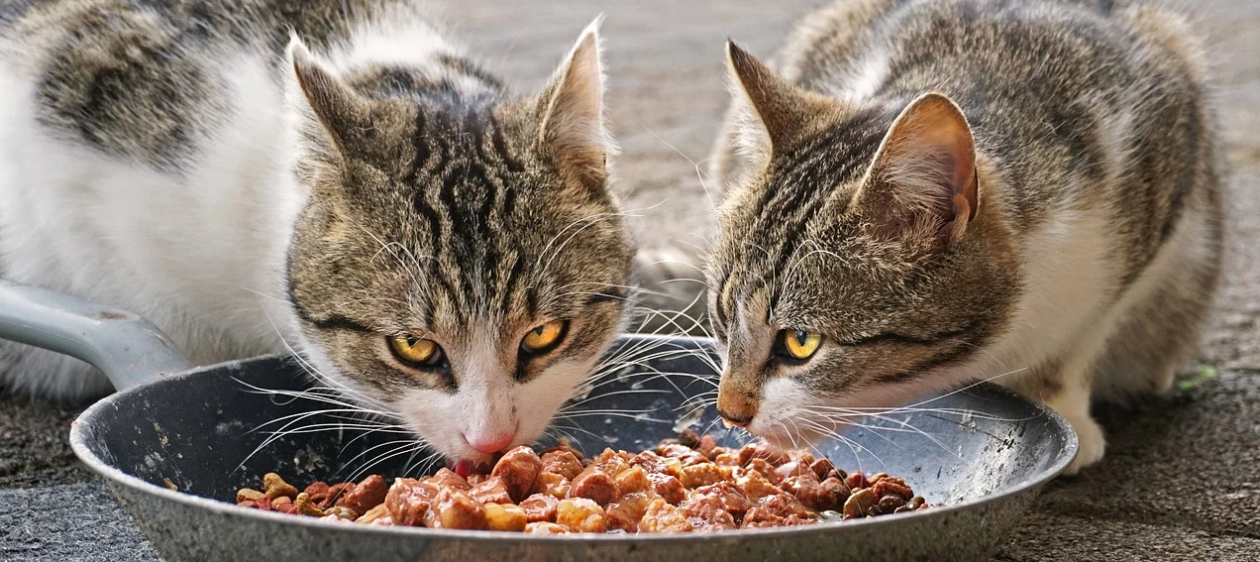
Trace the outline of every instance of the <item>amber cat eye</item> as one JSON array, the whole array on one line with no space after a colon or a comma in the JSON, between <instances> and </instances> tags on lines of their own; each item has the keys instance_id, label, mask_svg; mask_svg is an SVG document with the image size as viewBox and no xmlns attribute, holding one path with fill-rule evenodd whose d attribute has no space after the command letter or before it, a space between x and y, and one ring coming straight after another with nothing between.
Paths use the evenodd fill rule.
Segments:
<instances>
[{"instance_id":1,"label":"amber cat eye","mask_svg":"<svg viewBox=\"0 0 1260 562\"><path fill-rule=\"evenodd\" d=\"M405 364L415 367L424 368L434 368L442 366L445 361L444 353L440 345L429 339L417 338L410 335L389 336L388 340L391 350L397 359Z\"/></svg>"},{"instance_id":2,"label":"amber cat eye","mask_svg":"<svg viewBox=\"0 0 1260 562\"><path fill-rule=\"evenodd\" d=\"M556 348L562 340L567 330L567 321L555 320L538 326L528 332L521 341L521 350L529 354L536 355L546 353Z\"/></svg>"},{"instance_id":3,"label":"amber cat eye","mask_svg":"<svg viewBox=\"0 0 1260 562\"><path fill-rule=\"evenodd\" d=\"M779 343L780 353L796 360L807 360L816 353L822 342L822 334L800 330L781 330L779 334Z\"/></svg>"}]
</instances>

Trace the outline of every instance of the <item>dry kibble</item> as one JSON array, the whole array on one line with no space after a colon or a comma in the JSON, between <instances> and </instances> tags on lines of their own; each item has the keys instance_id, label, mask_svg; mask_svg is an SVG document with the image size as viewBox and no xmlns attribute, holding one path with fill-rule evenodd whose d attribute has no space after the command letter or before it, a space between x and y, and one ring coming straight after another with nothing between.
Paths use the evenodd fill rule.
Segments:
<instances>
[{"instance_id":1,"label":"dry kibble","mask_svg":"<svg viewBox=\"0 0 1260 562\"><path fill-rule=\"evenodd\" d=\"M547 535L579 533L706 533L748 528L793 526L909 512L930 507L903 479L882 474L847 473L806 451L784 451L759 442L736 449L719 446L711 435L688 434L637 454L607 449L588 459L566 443L537 454L530 447L519 447L504 454L492 467L459 463L460 473L444 468L424 479L398 478L392 484L375 474L357 483L312 482L301 492L274 472L263 476L263 490L240 488L234 498L240 507L368 525L426 526L431 528L481 530Z\"/></svg>"},{"instance_id":2,"label":"dry kibble","mask_svg":"<svg viewBox=\"0 0 1260 562\"><path fill-rule=\"evenodd\" d=\"M910 500L913 496L913 491L902 479L884 476L878 480L872 480L873 484L873 488L877 496L883 497L890 494L898 496L904 500Z\"/></svg>"},{"instance_id":3,"label":"dry kibble","mask_svg":"<svg viewBox=\"0 0 1260 562\"><path fill-rule=\"evenodd\" d=\"M309 501L317 505L328 498L330 487L326 482L315 482L306 487L302 493L307 494Z\"/></svg>"},{"instance_id":4,"label":"dry kibble","mask_svg":"<svg viewBox=\"0 0 1260 562\"><path fill-rule=\"evenodd\" d=\"M243 488L237 491L236 502L238 504L248 501L256 502L260 499L266 497L264 493L259 491L247 488Z\"/></svg>"},{"instance_id":5,"label":"dry kibble","mask_svg":"<svg viewBox=\"0 0 1260 562\"><path fill-rule=\"evenodd\" d=\"M286 514L296 514L296 506L291 500L277 504L272 504L273 511ZM288 499L286 498L277 498L280 499Z\"/></svg>"},{"instance_id":6,"label":"dry kibble","mask_svg":"<svg viewBox=\"0 0 1260 562\"><path fill-rule=\"evenodd\" d=\"M845 501L843 508L843 513L846 518L859 518L865 516L870 509L877 503L878 499L872 488L863 488L852 493L849 498Z\"/></svg>"},{"instance_id":7,"label":"dry kibble","mask_svg":"<svg viewBox=\"0 0 1260 562\"><path fill-rule=\"evenodd\" d=\"M857 490L871 486L868 481L861 472L854 472L849 474L845 481L848 487L852 490Z\"/></svg>"},{"instance_id":8,"label":"dry kibble","mask_svg":"<svg viewBox=\"0 0 1260 562\"><path fill-rule=\"evenodd\" d=\"M296 497L298 493L297 489L283 480L277 473L268 473L263 477L264 489L264 493L268 499L273 500L279 497L287 497L291 499Z\"/></svg>"},{"instance_id":9,"label":"dry kibble","mask_svg":"<svg viewBox=\"0 0 1260 562\"><path fill-rule=\"evenodd\" d=\"M295 512L301 515L321 517L325 516L326 512L318 507L316 502L313 501L309 493L305 492L299 494L294 501L295 507Z\"/></svg>"},{"instance_id":10,"label":"dry kibble","mask_svg":"<svg viewBox=\"0 0 1260 562\"><path fill-rule=\"evenodd\" d=\"M329 486L325 494L323 499L318 502L320 508L327 509L336 503L346 491L354 487L354 483L345 482Z\"/></svg>"},{"instance_id":11,"label":"dry kibble","mask_svg":"<svg viewBox=\"0 0 1260 562\"><path fill-rule=\"evenodd\" d=\"M877 505L880 512L884 514L893 513L897 509L902 507L906 504L906 500L898 495L892 494L888 494L880 498Z\"/></svg>"}]
</instances>

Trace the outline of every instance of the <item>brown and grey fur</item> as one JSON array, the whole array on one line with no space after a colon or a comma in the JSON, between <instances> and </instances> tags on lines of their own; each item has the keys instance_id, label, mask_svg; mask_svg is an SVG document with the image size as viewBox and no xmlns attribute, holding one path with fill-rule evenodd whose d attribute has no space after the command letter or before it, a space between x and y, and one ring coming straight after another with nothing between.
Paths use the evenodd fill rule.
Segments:
<instances>
[{"instance_id":1,"label":"brown and grey fur","mask_svg":"<svg viewBox=\"0 0 1260 562\"><path fill-rule=\"evenodd\" d=\"M516 97L480 66L434 36L434 51L421 61L383 62L344 54L376 26L412 25L420 32L433 32L411 2L379 0L262 1L258 0L38 0L8 5L0 15L5 61L33 77L40 131L91 153L171 178L170 189L183 189L179 179L194 176L206 146L223 142L224 128L238 110L229 91L233 70L220 62L247 53L266 62L266 74L287 106L287 125L270 139L253 139L283 159L275 176L247 178L249 193L284 192L292 182L295 201L259 203L248 196L235 211L282 230L273 267L277 285L246 288L285 303L289 318L268 318L261 307L215 314L169 302L148 313L199 363L283 349L283 340L230 331L240 315L251 325L279 324L280 336L298 340L306 362L351 396L393 414L448 456L479 457L467 440L513 435L513 445L533 440L620 328L633 253L630 236L608 187L607 158L614 148L604 129L598 39L592 26L544 90L534 96ZM439 340L450 360L447 367L425 370L403 366L388 353L387 338L402 333ZM541 357L524 357L519 350L523 333L550 319L570 322L559 348ZM69 279L25 279L100 300L120 300ZM39 352L5 345L0 368L31 363ZM220 232L205 244L253 244L251 231ZM517 411L518 395L540 389L546 400L524 398L528 412ZM134 271L129 278L139 286L155 272ZM26 387L38 393L49 384L35 379ZM45 388L48 394L76 395L76 391ZM39 373L69 379L76 373ZM118 305L145 308L124 298Z\"/></svg>"},{"instance_id":2,"label":"brown and grey fur","mask_svg":"<svg viewBox=\"0 0 1260 562\"><path fill-rule=\"evenodd\" d=\"M790 431L779 418L822 406L885 406L967 380L989 378L1053 406L1070 419L1083 441L1073 472L1102 458L1103 439L1088 410L1091 395L1115 399L1168 388L1176 368L1192 355L1220 276L1222 243L1219 146L1205 73L1207 66L1194 35L1180 16L1155 6L1103 1L905 0L845 0L806 17L774 60L775 73L733 46L730 56L736 98L716 146L710 175L728 188L709 260L710 318L727 353L719 406L731 419L780 438ZM948 197L914 208L926 195L879 167L877 156L895 121L934 92L960 107L972 139L978 192L970 220L951 215ZM771 341L779 329L804 329L824 334L823 349L804 365L787 364L771 355ZM804 404L792 414L774 412L789 405L766 395L774 385ZM942 231L957 226L961 235L951 238Z\"/></svg>"}]
</instances>

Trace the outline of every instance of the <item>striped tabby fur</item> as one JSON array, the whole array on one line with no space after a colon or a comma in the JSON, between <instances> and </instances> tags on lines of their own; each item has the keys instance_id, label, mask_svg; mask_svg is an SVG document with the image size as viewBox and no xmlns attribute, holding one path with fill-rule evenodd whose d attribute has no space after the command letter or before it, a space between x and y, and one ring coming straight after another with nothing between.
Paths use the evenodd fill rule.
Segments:
<instances>
[{"instance_id":1,"label":"striped tabby fur","mask_svg":"<svg viewBox=\"0 0 1260 562\"><path fill-rule=\"evenodd\" d=\"M1090 414L1091 396L1114 399L1169 388L1175 370L1193 353L1219 278L1222 242L1219 148L1200 46L1181 17L1158 7L1119 1L844 0L804 18L770 69L732 44L729 55L735 101L714 153L712 175L728 186L710 259L711 317L726 354L718 408L756 433L787 442L837 427L836 407L891 407L925 393L977 379L990 379L1047 403L1070 420L1083 442L1072 472L1101 459L1105 440ZM804 362L781 354L783 330L822 333L823 345Z\"/></svg>"},{"instance_id":2,"label":"striped tabby fur","mask_svg":"<svg viewBox=\"0 0 1260 562\"><path fill-rule=\"evenodd\" d=\"M202 364L295 347L326 384L395 417L449 457L488 459L473 443L521 444L537 438L575 385L588 374L621 325L632 253L630 237L606 184L611 143L603 123L603 79L596 26L587 29L547 86L535 96L517 97L445 39L407 0L35 0L7 4L0 15L0 257L4 276L141 312L166 331L195 362ZM103 377L71 359L0 343L0 382L14 391L77 399L107 390ZM411 367L395 359L386 340L401 333L434 340L444 348L446 366ZM558 348L526 357L519 343L528 331L552 319L569 322Z\"/></svg>"}]
</instances>

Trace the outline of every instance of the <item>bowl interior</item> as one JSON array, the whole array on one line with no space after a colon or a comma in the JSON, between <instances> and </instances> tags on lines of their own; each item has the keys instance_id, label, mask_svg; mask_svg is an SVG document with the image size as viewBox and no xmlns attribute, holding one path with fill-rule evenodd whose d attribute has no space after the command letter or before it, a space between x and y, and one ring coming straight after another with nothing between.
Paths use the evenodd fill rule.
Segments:
<instances>
[{"instance_id":1,"label":"bowl interior","mask_svg":"<svg viewBox=\"0 0 1260 562\"><path fill-rule=\"evenodd\" d=\"M276 472L300 487L315 480L334 482L377 472L387 478L423 475L439 468L430 452L416 446L407 434L372 430L342 406L315 397L336 398L328 393L308 392L306 398L291 396L311 390L309 378L292 358L274 357L224 365L166 379L109 398L103 407L92 408L78 423L86 450L100 461L148 483L207 498L231 502L240 487L258 487L262 473ZM953 504L989 495L1046 477L1065 464L1076 440L1063 419L992 384L983 384L917 402L913 408L868 419L815 447L846 471L883 472L904 478L932 504ZM563 433L588 455L608 447L638 451L676 434L675 426L692 422L697 430L711 430L723 445L739 445L750 438L721 428L712 407L696 409L697 397L714 389L715 376L705 359L710 349L703 340L625 337L609 353L650 359L601 377L593 387L572 400L574 415L557 421L551 440Z\"/></svg>"}]
</instances>

